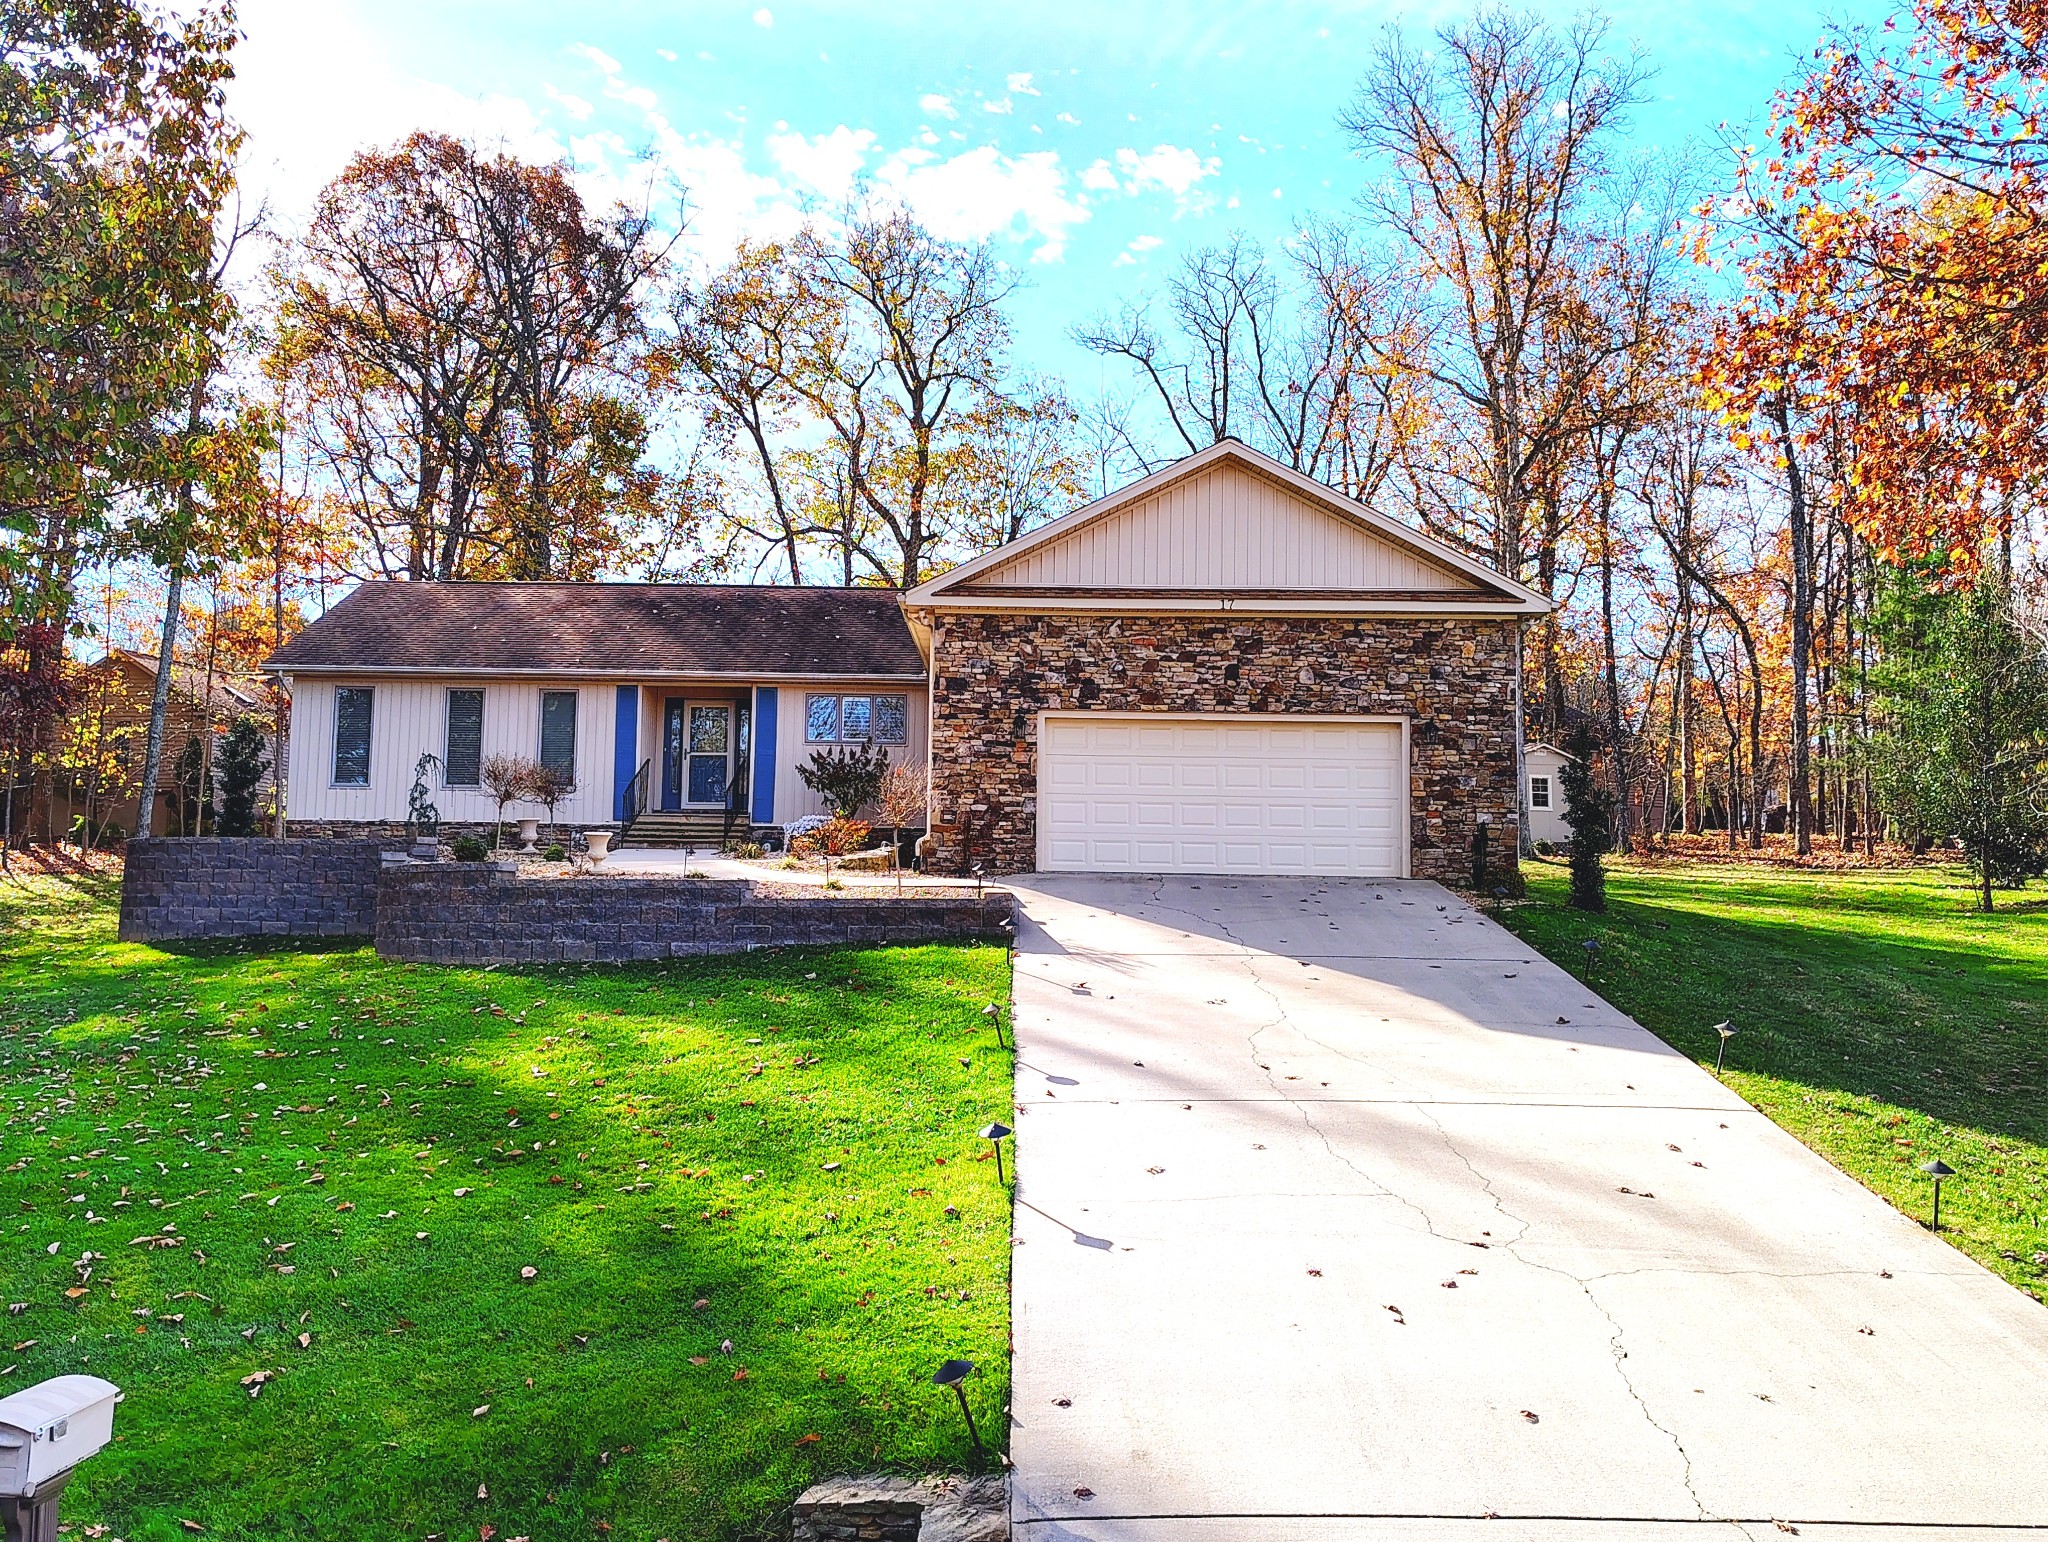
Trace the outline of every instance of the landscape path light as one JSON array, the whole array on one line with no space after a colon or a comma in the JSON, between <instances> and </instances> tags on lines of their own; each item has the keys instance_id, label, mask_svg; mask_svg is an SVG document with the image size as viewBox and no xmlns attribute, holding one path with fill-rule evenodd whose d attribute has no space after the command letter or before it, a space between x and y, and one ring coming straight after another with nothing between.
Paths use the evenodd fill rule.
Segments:
<instances>
[{"instance_id":1,"label":"landscape path light","mask_svg":"<svg viewBox=\"0 0 2048 1542\"><path fill-rule=\"evenodd\" d=\"M1011 1128L999 1122L993 1122L979 1130L980 1137L990 1142L993 1148L998 1175L999 1185L1005 1183L1001 1144L1002 1140L1013 1133Z\"/></svg>"},{"instance_id":2,"label":"landscape path light","mask_svg":"<svg viewBox=\"0 0 2048 1542\"><path fill-rule=\"evenodd\" d=\"M1602 945L1598 938L1588 938L1582 944L1585 954L1585 978L1589 981L1593 965L1599 954Z\"/></svg>"},{"instance_id":3,"label":"landscape path light","mask_svg":"<svg viewBox=\"0 0 2048 1542\"><path fill-rule=\"evenodd\" d=\"M963 1387L964 1379L975 1371L974 1363L960 1359L949 1359L941 1365L931 1378L934 1385L951 1388L955 1392L977 1454L982 1454L983 1448Z\"/></svg>"},{"instance_id":4,"label":"landscape path light","mask_svg":"<svg viewBox=\"0 0 2048 1542\"><path fill-rule=\"evenodd\" d=\"M990 1003L983 1008L983 1015L991 1019L998 1041L999 1048L1009 1048L1004 1041L1001 1009L996 1003Z\"/></svg>"},{"instance_id":5,"label":"landscape path light","mask_svg":"<svg viewBox=\"0 0 2048 1542\"><path fill-rule=\"evenodd\" d=\"M1716 1077L1721 1075L1728 1040L1735 1034L1736 1030L1731 1021L1725 1020L1713 1026L1719 1038L1716 1061Z\"/></svg>"},{"instance_id":6,"label":"landscape path light","mask_svg":"<svg viewBox=\"0 0 2048 1542\"><path fill-rule=\"evenodd\" d=\"M1955 1171L1938 1157L1922 1165L1921 1169L1933 1179L1932 1229L1938 1232L1941 1228L1940 1212L1941 1187L1944 1180L1955 1175Z\"/></svg>"}]
</instances>

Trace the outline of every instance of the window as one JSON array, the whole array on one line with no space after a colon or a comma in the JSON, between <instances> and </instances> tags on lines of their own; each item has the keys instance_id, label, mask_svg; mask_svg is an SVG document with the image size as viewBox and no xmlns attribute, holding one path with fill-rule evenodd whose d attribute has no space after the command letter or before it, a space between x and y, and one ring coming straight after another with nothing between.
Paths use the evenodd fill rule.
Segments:
<instances>
[{"instance_id":1,"label":"window","mask_svg":"<svg viewBox=\"0 0 2048 1542\"><path fill-rule=\"evenodd\" d=\"M341 687L336 693L335 734L333 781L336 786L368 786L369 778L374 691L370 688Z\"/></svg>"},{"instance_id":2,"label":"window","mask_svg":"<svg viewBox=\"0 0 2048 1542\"><path fill-rule=\"evenodd\" d=\"M575 765L575 737L578 692L572 691L542 691L541 696L541 715L539 760L543 766L573 778Z\"/></svg>"},{"instance_id":3,"label":"window","mask_svg":"<svg viewBox=\"0 0 2048 1542\"><path fill-rule=\"evenodd\" d=\"M1530 805L1532 809L1548 810L1552 807L1551 796L1551 778L1546 775L1530 777Z\"/></svg>"},{"instance_id":4,"label":"window","mask_svg":"<svg viewBox=\"0 0 2048 1542\"><path fill-rule=\"evenodd\" d=\"M887 745L907 745L907 697L902 695L811 695L806 702L806 741L812 743L877 743Z\"/></svg>"},{"instance_id":5,"label":"window","mask_svg":"<svg viewBox=\"0 0 2048 1542\"><path fill-rule=\"evenodd\" d=\"M447 727L443 767L443 784L453 787L479 786L484 698L482 689L452 689L447 692Z\"/></svg>"}]
</instances>

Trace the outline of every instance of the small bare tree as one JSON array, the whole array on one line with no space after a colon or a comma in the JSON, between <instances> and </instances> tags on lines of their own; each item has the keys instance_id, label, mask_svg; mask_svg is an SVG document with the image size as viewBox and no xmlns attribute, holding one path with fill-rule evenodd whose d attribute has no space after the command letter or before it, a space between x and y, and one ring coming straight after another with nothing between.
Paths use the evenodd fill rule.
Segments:
<instances>
[{"instance_id":1,"label":"small bare tree","mask_svg":"<svg viewBox=\"0 0 2048 1542\"><path fill-rule=\"evenodd\" d=\"M543 769L535 762L519 755L493 754L482 759L479 775L480 784L496 805L497 819L493 842L494 849L501 847L504 812L508 804L534 797L536 790L536 775Z\"/></svg>"},{"instance_id":2,"label":"small bare tree","mask_svg":"<svg viewBox=\"0 0 2048 1542\"><path fill-rule=\"evenodd\" d=\"M884 777L874 805L880 818L891 829L891 865L896 874L898 891L902 887L901 866L899 859L901 834L904 827L916 825L924 819L927 805L927 782L923 770L903 763L893 764Z\"/></svg>"},{"instance_id":3,"label":"small bare tree","mask_svg":"<svg viewBox=\"0 0 2048 1542\"><path fill-rule=\"evenodd\" d=\"M574 776L566 769L534 763L531 772L531 781L527 796L533 801L547 807L549 825L554 825L556 805L575 791Z\"/></svg>"}]
</instances>

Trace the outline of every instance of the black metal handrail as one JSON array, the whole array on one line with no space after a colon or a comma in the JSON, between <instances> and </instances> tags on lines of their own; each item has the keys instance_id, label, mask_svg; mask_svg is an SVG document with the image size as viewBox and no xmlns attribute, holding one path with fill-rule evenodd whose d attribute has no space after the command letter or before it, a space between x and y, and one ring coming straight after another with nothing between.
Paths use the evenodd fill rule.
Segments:
<instances>
[{"instance_id":1,"label":"black metal handrail","mask_svg":"<svg viewBox=\"0 0 2048 1542\"><path fill-rule=\"evenodd\" d=\"M621 820L622 830L645 813L651 775L651 759L644 760L625 788L621 798Z\"/></svg>"},{"instance_id":2,"label":"black metal handrail","mask_svg":"<svg viewBox=\"0 0 2048 1542\"><path fill-rule=\"evenodd\" d=\"M750 778L736 768L735 773L729 778L726 789L722 839L726 844L730 843L735 825L746 804L746 785Z\"/></svg>"}]
</instances>

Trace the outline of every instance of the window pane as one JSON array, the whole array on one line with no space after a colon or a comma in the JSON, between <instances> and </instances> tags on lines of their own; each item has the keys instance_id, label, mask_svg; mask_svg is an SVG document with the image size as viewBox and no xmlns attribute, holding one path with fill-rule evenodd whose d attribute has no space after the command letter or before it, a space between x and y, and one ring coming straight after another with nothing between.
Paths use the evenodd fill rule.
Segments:
<instances>
[{"instance_id":1,"label":"window pane","mask_svg":"<svg viewBox=\"0 0 2048 1542\"><path fill-rule=\"evenodd\" d=\"M1550 779L1546 777L1532 777L1530 787L1530 800L1532 808L1545 809L1550 808Z\"/></svg>"},{"instance_id":2,"label":"window pane","mask_svg":"<svg viewBox=\"0 0 2048 1542\"><path fill-rule=\"evenodd\" d=\"M838 740L838 697L817 695L807 697L806 740L813 743L829 743Z\"/></svg>"},{"instance_id":3,"label":"window pane","mask_svg":"<svg viewBox=\"0 0 2048 1542\"><path fill-rule=\"evenodd\" d=\"M873 737L875 742L892 745L907 745L907 697L898 695L873 697Z\"/></svg>"},{"instance_id":4,"label":"window pane","mask_svg":"<svg viewBox=\"0 0 2048 1542\"><path fill-rule=\"evenodd\" d=\"M871 714L871 699L864 696L848 696L841 699L841 740L849 742L866 741L870 736Z\"/></svg>"},{"instance_id":5,"label":"window pane","mask_svg":"<svg viewBox=\"0 0 2048 1542\"><path fill-rule=\"evenodd\" d=\"M484 694L481 689L457 689L448 691L447 732L444 760L444 784L451 786L469 787L479 785Z\"/></svg>"},{"instance_id":6,"label":"window pane","mask_svg":"<svg viewBox=\"0 0 2048 1542\"><path fill-rule=\"evenodd\" d=\"M543 691L541 695L541 728L539 757L541 764L573 778L575 763L575 739L577 691Z\"/></svg>"},{"instance_id":7,"label":"window pane","mask_svg":"<svg viewBox=\"0 0 2048 1542\"><path fill-rule=\"evenodd\" d=\"M699 706L690 708L689 741L691 754L722 754L726 752L730 709L723 706Z\"/></svg>"},{"instance_id":8,"label":"window pane","mask_svg":"<svg viewBox=\"0 0 2048 1542\"><path fill-rule=\"evenodd\" d=\"M368 786L373 702L373 690L369 688L338 688L336 695L336 723L333 780L336 785Z\"/></svg>"}]
</instances>

